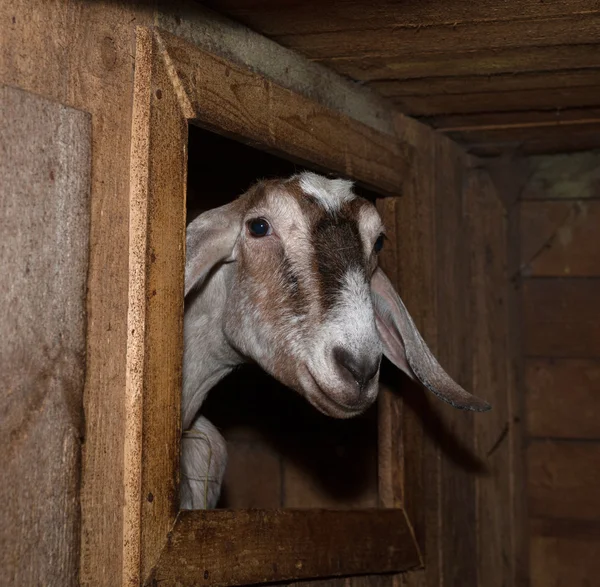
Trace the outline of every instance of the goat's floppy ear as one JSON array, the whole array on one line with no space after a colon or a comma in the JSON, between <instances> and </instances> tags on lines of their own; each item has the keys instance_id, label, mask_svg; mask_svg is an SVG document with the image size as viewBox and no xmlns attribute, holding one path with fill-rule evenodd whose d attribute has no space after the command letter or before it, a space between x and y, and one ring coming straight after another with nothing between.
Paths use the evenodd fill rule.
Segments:
<instances>
[{"instance_id":1,"label":"goat's floppy ear","mask_svg":"<svg viewBox=\"0 0 600 587\"><path fill-rule=\"evenodd\" d=\"M219 263L230 260L233 250L241 229L241 215L237 200L229 204L204 212L196 218L188 225L186 235L185 293L186 296L194 288L202 285L204 281L213 268Z\"/></svg>"},{"instance_id":2,"label":"goat's floppy ear","mask_svg":"<svg viewBox=\"0 0 600 587\"><path fill-rule=\"evenodd\" d=\"M377 326L383 345L384 353L391 362L440 398L456 408L478 411L485 411L492 408L487 402L470 394L450 378L433 355L422 338L402 301L383 271L378 267L372 277L371 288Z\"/></svg>"}]
</instances>

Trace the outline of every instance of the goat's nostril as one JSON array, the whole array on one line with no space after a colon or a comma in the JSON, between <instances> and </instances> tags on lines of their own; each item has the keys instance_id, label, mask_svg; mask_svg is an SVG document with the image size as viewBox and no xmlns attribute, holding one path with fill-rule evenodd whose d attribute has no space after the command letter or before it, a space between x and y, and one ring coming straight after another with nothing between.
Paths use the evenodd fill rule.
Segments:
<instances>
[{"instance_id":1,"label":"goat's nostril","mask_svg":"<svg viewBox=\"0 0 600 587\"><path fill-rule=\"evenodd\" d=\"M372 357L362 356L356 356L351 353L342 347L335 347L333 350L333 357L338 366L349 373L359 386L362 391L366 384L374 378L378 371L380 362L380 356L374 361Z\"/></svg>"}]
</instances>

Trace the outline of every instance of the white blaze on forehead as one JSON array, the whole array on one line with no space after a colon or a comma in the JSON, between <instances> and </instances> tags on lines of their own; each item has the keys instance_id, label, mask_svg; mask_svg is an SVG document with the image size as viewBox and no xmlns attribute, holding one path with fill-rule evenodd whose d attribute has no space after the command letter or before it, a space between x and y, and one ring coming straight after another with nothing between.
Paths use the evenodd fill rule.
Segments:
<instances>
[{"instance_id":1,"label":"white blaze on forehead","mask_svg":"<svg viewBox=\"0 0 600 587\"><path fill-rule=\"evenodd\" d=\"M353 182L348 180L340 179L330 179L314 173L308 172L303 172L297 176L299 180L300 188L307 194L315 198L321 206L331 213L337 212L343 204L352 200L357 196L352 192Z\"/></svg>"}]
</instances>

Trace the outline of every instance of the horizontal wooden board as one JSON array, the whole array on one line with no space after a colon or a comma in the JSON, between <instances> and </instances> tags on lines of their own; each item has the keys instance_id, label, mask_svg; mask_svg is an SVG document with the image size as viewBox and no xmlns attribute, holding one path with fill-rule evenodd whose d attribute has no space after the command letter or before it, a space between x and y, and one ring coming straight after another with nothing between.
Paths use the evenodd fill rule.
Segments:
<instances>
[{"instance_id":1,"label":"horizontal wooden board","mask_svg":"<svg viewBox=\"0 0 600 587\"><path fill-rule=\"evenodd\" d=\"M525 363L525 379L527 430L530 436L580 439L600 439L600 359L591 360L571 359L528 359Z\"/></svg>"},{"instance_id":2,"label":"horizontal wooden board","mask_svg":"<svg viewBox=\"0 0 600 587\"><path fill-rule=\"evenodd\" d=\"M508 112L489 112L454 114L426 117L421 117L421 121L439 130L449 132L454 131L458 132L479 131L505 131L513 129L529 129L533 130L560 126L574 128L568 128L567 132L576 131L576 126L600 123L600 108L572 108L557 110L524 110Z\"/></svg>"},{"instance_id":3,"label":"horizontal wooden board","mask_svg":"<svg viewBox=\"0 0 600 587\"><path fill-rule=\"evenodd\" d=\"M523 274L529 276L600 276L600 200L571 200L569 201L525 201L520 204L521 268ZM574 196L579 190L586 192L588 185L582 185L575 180L571 187Z\"/></svg>"},{"instance_id":4,"label":"horizontal wooden board","mask_svg":"<svg viewBox=\"0 0 600 587\"><path fill-rule=\"evenodd\" d=\"M582 279L535 278L525 280L523 291L523 334L525 354L531 356L564 357L600 357L600 278Z\"/></svg>"},{"instance_id":5,"label":"horizontal wooden board","mask_svg":"<svg viewBox=\"0 0 600 587\"><path fill-rule=\"evenodd\" d=\"M600 151L546 157L542 156L529 159L530 176L521 194L521 199L579 199L600 198Z\"/></svg>"},{"instance_id":6,"label":"horizontal wooden board","mask_svg":"<svg viewBox=\"0 0 600 587\"><path fill-rule=\"evenodd\" d=\"M501 156L508 154L512 156L527 156L555 154L585 151L600 148L600 123L590 125L580 125L576 127L531 129L527 128L506 129L497 131L445 132L449 138L462 145L471 154L485 158Z\"/></svg>"},{"instance_id":7,"label":"horizontal wooden board","mask_svg":"<svg viewBox=\"0 0 600 587\"><path fill-rule=\"evenodd\" d=\"M479 76L531 72L551 72L555 70L567 70L585 67L590 68L600 68L600 55L595 45L582 44L578 45L529 47L525 50L519 47L496 49L483 48L476 51L456 49L452 51L439 47L433 47L426 53L415 55L405 55L394 52L388 54L380 53L366 57L358 56L315 60L343 75L362 81L401 79L416 79L475 75Z\"/></svg>"},{"instance_id":8,"label":"horizontal wooden board","mask_svg":"<svg viewBox=\"0 0 600 587\"><path fill-rule=\"evenodd\" d=\"M599 107L600 101L600 85L562 88L537 89L516 91L480 92L471 92L467 86L463 94L440 94L424 96L415 95L411 96L389 96L390 100L405 114L420 117L429 117L447 114L487 112L502 112L532 110L540 110L557 111L567 108Z\"/></svg>"},{"instance_id":9,"label":"horizontal wooden board","mask_svg":"<svg viewBox=\"0 0 600 587\"><path fill-rule=\"evenodd\" d=\"M499 50L515 47L522 48L559 45L598 43L598 27L600 23L600 13L591 12L585 15L569 15L553 18L538 14L536 18L527 18L508 20L483 20L475 22L466 21L461 23L449 21L429 26L411 24L407 25L390 23L374 28L349 28L339 27L333 30L317 32L274 34L273 38L283 45L294 49L312 58L333 58L376 55L393 52L410 56L426 53L433 47L444 47L451 52L458 49L474 51L493 48Z\"/></svg>"},{"instance_id":10,"label":"horizontal wooden board","mask_svg":"<svg viewBox=\"0 0 600 587\"><path fill-rule=\"evenodd\" d=\"M598 553L600 549L600 522L596 521L537 518L530 521L530 545L531 587L590 587L596 584L600 569Z\"/></svg>"},{"instance_id":11,"label":"horizontal wooden board","mask_svg":"<svg viewBox=\"0 0 600 587\"><path fill-rule=\"evenodd\" d=\"M518 4L518 11L513 3L485 0L475 3L467 3L461 0L447 0L443 2L427 2L399 3L393 0L383 0L365 7L363 0L324 3L320 0L309 0L305 2L273 0L204 0L203 4L232 15L264 34L270 35L320 33L335 31L343 28L357 31L392 26L403 27L423 27L448 24L474 24L493 20L508 21L567 16L592 14L598 11L598 5L592 0L575 0L566 4L557 2L545 4L542 12L538 0L524 0Z\"/></svg>"},{"instance_id":12,"label":"horizontal wooden board","mask_svg":"<svg viewBox=\"0 0 600 587\"><path fill-rule=\"evenodd\" d=\"M586 87L590 86L596 88L600 85L600 69L584 68L575 68L566 70L545 72L532 72L520 73L510 72L492 75L488 74L476 74L457 76L438 75L426 78L408 79L390 79L371 81L367 85L384 96L393 98L442 95L461 95L474 93L478 94L496 92L504 96L504 92L517 92L542 89L553 93L557 90Z\"/></svg>"},{"instance_id":13,"label":"horizontal wooden board","mask_svg":"<svg viewBox=\"0 0 600 587\"><path fill-rule=\"evenodd\" d=\"M552 441L540 441L532 441L527 450L529 511L531 517L562 518L584 520L600 520L600 446L600 442Z\"/></svg>"},{"instance_id":14,"label":"horizontal wooden board","mask_svg":"<svg viewBox=\"0 0 600 587\"><path fill-rule=\"evenodd\" d=\"M382 133L270 81L264 77L213 54L204 51L168 33L161 32L161 42L167 49L171 59L178 63L178 81L186 95L192 116L200 124L268 151L311 166L350 177L381 193L398 195L408 164L407 155L394 136Z\"/></svg>"},{"instance_id":15,"label":"horizontal wooden board","mask_svg":"<svg viewBox=\"0 0 600 587\"><path fill-rule=\"evenodd\" d=\"M600 573L600 540L580 540L539 536L532 536L530 546L531 587L590 587L597 584Z\"/></svg>"},{"instance_id":16,"label":"horizontal wooden board","mask_svg":"<svg viewBox=\"0 0 600 587\"><path fill-rule=\"evenodd\" d=\"M148 585L235 585L374 572L381 573L405 570L419 565L418 553L403 510L375 510L345 511L313 510L222 510L181 512L174 529L156 567L147 582Z\"/></svg>"}]
</instances>

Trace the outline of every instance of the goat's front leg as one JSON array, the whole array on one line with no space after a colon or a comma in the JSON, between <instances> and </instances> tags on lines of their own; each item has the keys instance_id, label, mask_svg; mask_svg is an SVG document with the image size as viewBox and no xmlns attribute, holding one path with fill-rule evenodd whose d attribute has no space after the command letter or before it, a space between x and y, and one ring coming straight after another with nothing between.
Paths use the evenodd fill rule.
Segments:
<instances>
[{"instance_id":1,"label":"goat's front leg","mask_svg":"<svg viewBox=\"0 0 600 587\"><path fill-rule=\"evenodd\" d=\"M203 416L199 416L188 431L183 432L181 446L181 459L180 474L181 478L180 493L181 509L210 509L215 507L219 498L227 461L227 452L225 440L216 428Z\"/></svg>"}]
</instances>

